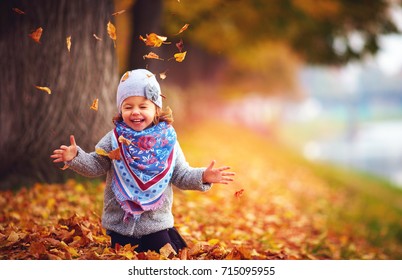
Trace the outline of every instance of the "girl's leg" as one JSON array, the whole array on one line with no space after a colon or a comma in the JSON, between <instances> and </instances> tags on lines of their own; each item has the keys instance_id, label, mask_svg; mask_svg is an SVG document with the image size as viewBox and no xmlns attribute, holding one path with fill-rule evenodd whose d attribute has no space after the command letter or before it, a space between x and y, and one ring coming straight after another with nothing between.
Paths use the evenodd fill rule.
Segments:
<instances>
[{"instance_id":1,"label":"girl's leg","mask_svg":"<svg viewBox=\"0 0 402 280\"><path fill-rule=\"evenodd\" d=\"M122 235L113 231L109 231L108 229L107 233L111 238L111 247L114 248L115 248L116 244L123 246L127 244L131 244L133 246L137 245L140 243L140 239L139 239L132 237Z\"/></svg>"},{"instance_id":2,"label":"girl's leg","mask_svg":"<svg viewBox=\"0 0 402 280\"><path fill-rule=\"evenodd\" d=\"M187 246L186 242L184 240L180 235L175 228L171 228L164 230L141 237L140 245L137 249L138 252L151 250L154 251L159 252L160 249L168 243L172 246L173 249L177 252Z\"/></svg>"}]
</instances>

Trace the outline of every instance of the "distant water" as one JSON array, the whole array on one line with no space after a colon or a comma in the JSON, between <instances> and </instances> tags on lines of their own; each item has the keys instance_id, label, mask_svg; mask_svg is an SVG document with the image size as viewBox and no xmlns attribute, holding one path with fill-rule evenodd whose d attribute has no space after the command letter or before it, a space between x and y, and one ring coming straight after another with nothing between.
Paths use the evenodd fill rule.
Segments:
<instances>
[{"instance_id":1,"label":"distant water","mask_svg":"<svg viewBox=\"0 0 402 280\"><path fill-rule=\"evenodd\" d=\"M320 161L326 161L361 170L370 172L385 178L402 188L402 121L388 121L384 122L374 122L361 125L353 130L334 139L328 140L317 140L306 144L304 148L304 154L308 159Z\"/></svg>"}]
</instances>

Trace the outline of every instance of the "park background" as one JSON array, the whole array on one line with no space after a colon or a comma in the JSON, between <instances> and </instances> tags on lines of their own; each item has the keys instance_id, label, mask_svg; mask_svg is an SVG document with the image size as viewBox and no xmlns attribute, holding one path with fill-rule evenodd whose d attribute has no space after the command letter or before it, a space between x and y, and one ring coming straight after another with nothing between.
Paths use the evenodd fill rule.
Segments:
<instances>
[{"instance_id":1,"label":"park background","mask_svg":"<svg viewBox=\"0 0 402 280\"><path fill-rule=\"evenodd\" d=\"M214 158L220 164L230 165L237 174L236 181L228 186L215 185L208 194L176 191L174 210L177 226L188 242L190 248L178 256L183 259L401 259L402 245L402 177L402 103L402 58L401 52L402 10L400 1L342 1L338 0L246 1L123 0L109 1L44 1L2 1L0 33L1 97L0 182L0 259L160 259L173 257L168 250L162 254L135 254L128 248L108 248L109 241L100 225L104 184L102 178L88 179L78 177L68 170L62 171L49 158L52 151L74 134L79 145L90 152L101 137L112 128L111 119L116 112L115 93L119 78L127 70L146 67L158 77L165 96L164 103L173 109L179 139L190 165L205 166ZM160 47L146 46L144 40L151 32L168 38ZM39 42L28 36L40 27L44 30ZM185 52L184 61L177 61L173 55ZM98 111L89 109L96 98L99 103ZM51 95L35 87L49 87ZM151 52L161 59L143 57ZM69 48L65 41L69 36L72 42ZM117 29L111 33L109 22Z\"/></svg>"}]
</instances>

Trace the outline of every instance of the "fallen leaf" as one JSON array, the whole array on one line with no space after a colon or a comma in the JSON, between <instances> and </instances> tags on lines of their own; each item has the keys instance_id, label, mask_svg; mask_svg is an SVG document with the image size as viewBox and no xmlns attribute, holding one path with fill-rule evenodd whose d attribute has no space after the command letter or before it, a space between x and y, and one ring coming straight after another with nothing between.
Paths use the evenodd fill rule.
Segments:
<instances>
[{"instance_id":1,"label":"fallen leaf","mask_svg":"<svg viewBox=\"0 0 402 280\"><path fill-rule=\"evenodd\" d=\"M146 58L150 59L165 60L161 58L160 59L159 55L156 54L152 52L148 53L148 54L143 56L144 60Z\"/></svg>"},{"instance_id":2,"label":"fallen leaf","mask_svg":"<svg viewBox=\"0 0 402 280\"><path fill-rule=\"evenodd\" d=\"M185 58L187 51L183 52L182 52L174 54L174 57L177 62L182 62Z\"/></svg>"},{"instance_id":3,"label":"fallen leaf","mask_svg":"<svg viewBox=\"0 0 402 280\"><path fill-rule=\"evenodd\" d=\"M35 86L36 88L49 94L51 94L51 89L47 87L37 86Z\"/></svg>"},{"instance_id":4,"label":"fallen leaf","mask_svg":"<svg viewBox=\"0 0 402 280\"><path fill-rule=\"evenodd\" d=\"M189 26L189 24L185 24L179 31L179 32L174 35L177 35L185 31L185 29L186 31Z\"/></svg>"},{"instance_id":5,"label":"fallen leaf","mask_svg":"<svg viewBox=\"0 0 402 280\"><path fill-rule=\"evenodd\" d=\"M99 101L97 97L95 100L94 98L94 102L93 100L91 107L90 105L90 109L95 110L93 111L98 111L98 101Z\"/></svg>"},{"instance_id":6,"label":"fallen leaf","mask_svg":"<svg viewBox=\"0 0 402 280\"><path fill-rule=\"evenodd\" d=\"M13 11L19 14L24 15L25 15L25 12L17 8L12 8Z\"/></svg>"},{"instance_id":7,"label":"fallen leaf","mask_svg":"<svg viewBox=\"0 0 402 280\"><path fill-rule=\"evenodd\" d=\"M167 39L167 37L161 36L154 33L150 33L152 34L146 34L146 38L145 38L141 35L138 37L147 45L145 46L155 47L159 47L163 44L170 44L170 42L165 42Z\"/></svg>"},{"instance_id":8,"label":"fallen leaf","mask_svg":"<svg viewBox=\"0 0 402 280\"><path fill-rule=\"evenodd\" d=\"M109 37L113 40L114 44L114 47L116 47L116 39L117 41L116 29L114 25L109 21L107 25L107 30Z\"/></svg>"},{"instance_id":9,"label":"fallen leaf","mask_svg":"<svg viewBox=\"0 0 402 280\"><path fill-rule=\"evenodd\" d=\"M176 255L177 252L174 249L170 243L166 243L161 249L160 247L159 253L160 251L160 255L164 256L166 258L170 258L168 257Z\"/></svg>"},{"instance_id":10,"label":"fallen leaf","mask_svg":"<svg viewBox=\"0 0 402 280\"><path fill-rule=\"evenodd\" d=\"M240 190L235 192L234 196L237 198L239 198L243 195L244 191L244 189L242 189Z\"/></svg>"},{"instance_id":11,"label":"fallen leaf","mask_svg":"<svg viewBox=\"0 0 402 280\"><path fill-rule=\"evenodd\" d=\"M66 43L68 51L70 52L71 46L71 36L68 36L66 39Z\"/></svg>"},{"instance_id":12,"label":"fallen leaf","mask_svg":"<svg viewBox=\"0 0 402 280\"><path fill-rule=\"evenodd\" d=\"M124 13L126 10L120 10L120 11L113 13L112 16L116 16Z\"/></svg>"},{"instance_id":13,"label":"fallen leaf","mask_svg":"<svg viewBox=\"0 0 402 280\"><path fill-rule=\"evenodd\" d=\"M40 43L40 40L43 32L43 28L40 27L36 29L36 30L29 34L29 35L35 42Z\"/></svg>"}]
</instances>

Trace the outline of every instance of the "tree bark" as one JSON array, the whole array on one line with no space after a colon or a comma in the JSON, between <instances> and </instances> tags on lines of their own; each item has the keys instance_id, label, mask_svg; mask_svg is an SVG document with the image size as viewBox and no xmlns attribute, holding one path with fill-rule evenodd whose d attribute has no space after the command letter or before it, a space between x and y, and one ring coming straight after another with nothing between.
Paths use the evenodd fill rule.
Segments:
<instances>
[{"instance_id":1,"label":"tree bark","mask_svg":"<svg viewBox=\"0 0 402 280\"><path fill-rule=\"evenodd\" d=\"M145 59L142 57L152 51L156 53L161 57L164 57L164 48L154 48L152 49L144 44L139 38L141 34L144 38L146 34L155 33L161 36L162 26L163 0L137 0L133 8L133 37L134 39L131 47L130 58L130 65L131 69L144 68L148 69L154 73L162 72L163 70L162 65L164 64L159 61L149 59Z\"/></svg>"},{"instance_id":2,"label":"tree bark","mask_svg":"<svg viewBox=\"0 0 402 280\"><path fill-rule=\"evenodd\" d=\"M90 0L72 1L64 0L8 1L0 1L0 65L3 71L0 80L0 189L9 188L22 185L29 185L35 182L59 182L72 175L70 171L62 171L50 159L51 152L62 144L69 144L69 134L75 134L78 145L85 149L93 150L96 143L112 126L111 120L115 111L115 94L118 81L117 63L112 40L108 37L106 26L113 12L113 0L104 0L95 2ZM31 39L28 34L40 27L44 30L39 44ZM89 108L95 98L99 98L99 108L97 112ZM47 86L53 91L50 95L34 87ZM71 51L67 51L66 40L71 35ZM12 10L16 7L26 13L22 15ZM98 41L93 34L100 37L103 41Z\"/></svg>"}]
</instances>

